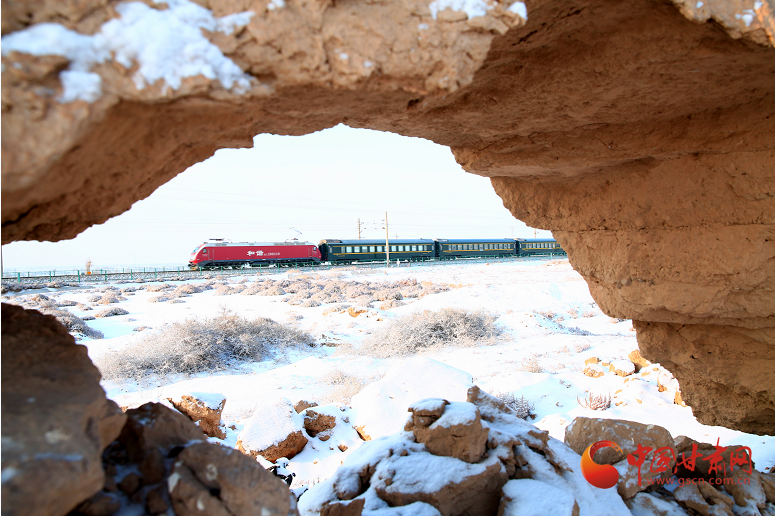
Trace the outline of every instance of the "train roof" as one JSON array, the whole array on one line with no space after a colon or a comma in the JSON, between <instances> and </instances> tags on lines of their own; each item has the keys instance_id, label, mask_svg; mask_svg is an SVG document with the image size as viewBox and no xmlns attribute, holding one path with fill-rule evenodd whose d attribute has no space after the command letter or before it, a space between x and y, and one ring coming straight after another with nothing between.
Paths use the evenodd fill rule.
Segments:
<instances>
[{"instance_id":1,"label":"train roof","mask_svg":"<svg viewBox=\"0 0 775 516\"><path fill-rule=\"evenodd\" d=\"M310 242L300 242L296 241L286 242L233 242L217 241L215 242L204 242L199 246L216 247L248 246L286 246L309 245L317 245Z\"/></svg>"},{"instance_id":2,"label":"train roof","mask_svg":"<svg viewBox=\"0 0 775 516\"><path fill-rule=\"evenodd\" d=\"M462 244L471 243L514 243L515 239L492 238L494 239L437 239L438 242L451 243L464 243Z\"/></svg>"},{"instance_id":3,"label":"train roof","mask_svg":"<svg viewBox=\"0 0 775 516\"><path fill-rule=\"evenodd\" d=\"M385 239L370 239L352 240L330 239L322 239L319 244L332 244L355 245L385 245ZM387 244L431 244L435 241L431 239L389 239Z\"/></svg>"},{"instance_id":4,"label":"train roof","mask_svg":"<svg viewBox=\"0 0 775 516\"><path fill-rule=\"evenodd\" d=\"M532 243L557 242L556 241L556 240L552 238L539 238L529 239L517 238L517 240L521 242Z\"/></svg>"}]
</instances>

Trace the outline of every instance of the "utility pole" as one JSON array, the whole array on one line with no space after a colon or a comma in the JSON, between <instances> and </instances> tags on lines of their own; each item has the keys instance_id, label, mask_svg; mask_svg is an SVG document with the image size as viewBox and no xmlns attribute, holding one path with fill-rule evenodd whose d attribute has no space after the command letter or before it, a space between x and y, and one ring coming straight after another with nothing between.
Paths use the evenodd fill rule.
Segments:
<instances>
[{"instance_id":1,"label":"utility pole","mask_svg":"<svg viewBox=\"0 0 775 516\"><path fill-rule=\"evenodd\" d=\"M537 238L537 231L534 227L534 238Z\"/></svg>"},{"instance_id":2,"label":"utility pole","mask_svg":"<svg viewBox=\"0 0 775 516\"><path fill-rule=\"evenodd\" d=\"M361 238L361 223L359 217L358 219L357 225L358 235L358 240L362 239Z\"/></svg>"},{"instance_id":3,"label":"utility pole","mask_svg":"<svg viewBox=\"0 0 775 516\"><path fill-rule=\"evenodd\" d=\"M390 262L389 253L389 242L388 221L388 215L386 210L385 215L385 222L386 240L386 244L385 248L386 252L386 267L389 267Z\"/></svg>"}]
</instances>

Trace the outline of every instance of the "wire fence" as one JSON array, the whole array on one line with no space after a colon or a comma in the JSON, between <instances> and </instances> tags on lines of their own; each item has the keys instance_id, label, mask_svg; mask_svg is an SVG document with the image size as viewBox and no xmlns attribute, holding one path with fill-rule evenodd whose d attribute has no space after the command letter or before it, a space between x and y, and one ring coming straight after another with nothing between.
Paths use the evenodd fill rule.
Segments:
<instances>
[{"instance_id":1,"label":"wire fence","mask_svg":"<svg viewBox=\"0 0 775 516\"><path fill-rule=\"evenodd\" d=\"M294 270L303 271L370 269L383 269L387 267L384 261L339 264L326 263L306 265L293 264L252 267L221 267L205 270L191 270L187 267L157 267L98 269L88 272L80 270L64 270L3 272L2 284L16 283L23 284L76 283L78 284L123 281L153 281L157 280L172 281L182 281L201 278L206 279L216 276L242 276L276 274ZM532 260L543 260L566 257L565 253L549 253L540 255L522 256L483 256L471 258L460 258L451 260L437 259L418 261L391 261L388 268L411 268L446 265L494 262L508 262Z\"/></svg>"}]
</instances>

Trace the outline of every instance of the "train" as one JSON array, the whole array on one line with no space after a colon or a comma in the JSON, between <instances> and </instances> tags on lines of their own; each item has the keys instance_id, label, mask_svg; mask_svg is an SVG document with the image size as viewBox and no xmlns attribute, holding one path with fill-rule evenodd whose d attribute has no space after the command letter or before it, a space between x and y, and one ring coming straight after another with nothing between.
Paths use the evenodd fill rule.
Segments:
<instances>
[{"instance_id":1,"label":"train","mask_svg":"<svg viewBox=\"0 0 775 516\"><path fill-rule=\"evenodd\" d=\"M212 239L197 246L191 254L188 265L191 270L213 269L223 267L292 266L312 265L321 263L347 264L390 260L404 262L412 261L449 260L469 258L546 255L564 255L565 251L556 240L550 238L518 239L397 239L386 242L382 240L363 240L323 239L318 244L297 241L281 242L234 243L220 239Z\"/></svg>"}]
</instances>

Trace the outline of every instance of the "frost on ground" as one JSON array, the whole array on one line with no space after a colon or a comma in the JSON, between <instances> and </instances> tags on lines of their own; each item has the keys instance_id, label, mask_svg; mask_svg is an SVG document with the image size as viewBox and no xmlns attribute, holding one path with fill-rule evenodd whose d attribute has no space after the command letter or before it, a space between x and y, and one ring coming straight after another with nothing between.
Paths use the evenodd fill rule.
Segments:
<instances>
[{"instance_id":1,"label":"frost on ground","mask_svg":"<svg viewBox=\"0 0 775 516\"><path fill-rule=\"evenodd\" d=\"M138 406L148 401L165 400L177 391L217 393L227 399L222 416L227 438L217 442L236 448L239 436L253 416L281 398L318 403L312 410L336 418L336 427L313 437L303 428L306 444L287 466L297 490L326 481L364 442L361 437L393 436L404 428L409 404L431 396L464 402L467 389L473 385L493 394L528 422L562 441L565 428L577 416L622 419L663 426L675 436L686 435L700 442L750 446L758 468L775 465L775 438L755 436L697 423L690 408L679 404L680 384L659 364L646 365L635 374L627 356L638 347L631 322L613 319L600 312L582 278L564 261L535 261L379 269L375 270L287 271L269 275L112 285L37 285L35 292L5 288L3 300L36 309L62 311L59 317L87 318L103 309L121 308L128 314L90 320L87 326L105 337L87 336L84 327L68 326L103 372L103 388L120 406ZM148 302L157 296L167 296L185 303ZM121 294L124 298L104 307L98 301ZM611 403L588 404L600 395Z\"/></svg>"}]
</instances>

